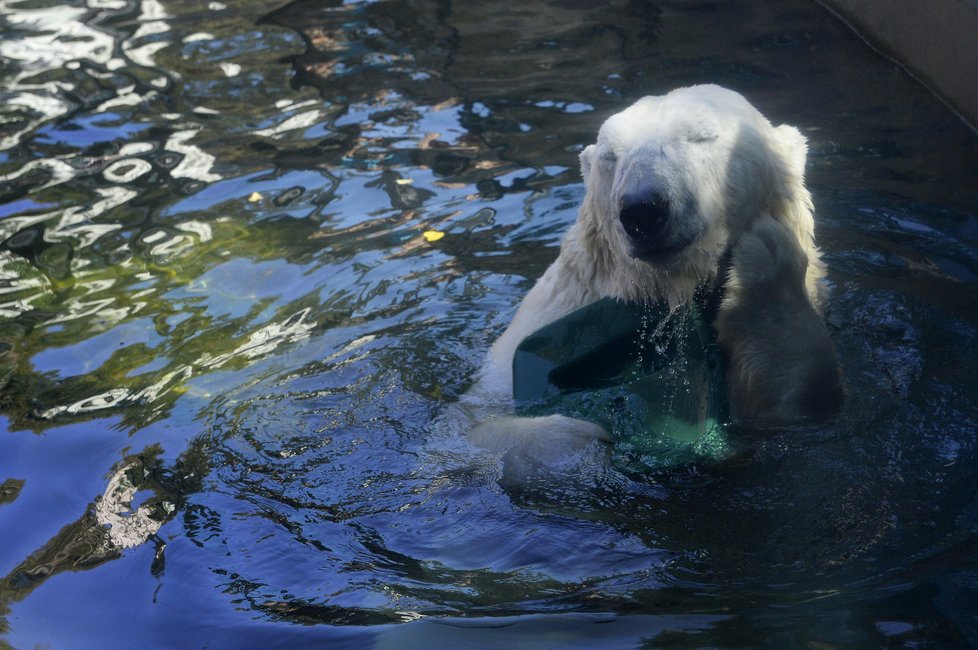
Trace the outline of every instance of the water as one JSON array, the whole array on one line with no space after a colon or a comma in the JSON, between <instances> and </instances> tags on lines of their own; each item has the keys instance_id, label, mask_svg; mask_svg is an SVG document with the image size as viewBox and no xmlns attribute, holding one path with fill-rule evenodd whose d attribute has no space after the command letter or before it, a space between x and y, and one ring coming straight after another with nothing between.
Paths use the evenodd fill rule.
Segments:
<instances>
[{"instance_id":1,"label":"water","mask_svg":"<svg viewBox=\"0 0 978 650\"><path fill-rule=\"evenodd\" d=\"M978 137L898 68L874 54L817 6L802 2L400 2L186 3L151 0L88 0L88 4L6 0L0 4L0 239L0 374L4 431L0 442L0 634L12 647L408 647L447 644L585 647L688 646L960 647L978 644L978 451L976 447L978 340ZM774 120L798 125L811 141L808 179L816 200L818 236L835 286L828 315L849 391L845 415L826 427L766 432L729 431L735 453L724 460L625 472L589 453L513 484L495 458L430 425L464 390L528 287L552 259L582 195L575 158L605 117L643 95L705 80L737 88Z\"/></svg>"}]
</instances>

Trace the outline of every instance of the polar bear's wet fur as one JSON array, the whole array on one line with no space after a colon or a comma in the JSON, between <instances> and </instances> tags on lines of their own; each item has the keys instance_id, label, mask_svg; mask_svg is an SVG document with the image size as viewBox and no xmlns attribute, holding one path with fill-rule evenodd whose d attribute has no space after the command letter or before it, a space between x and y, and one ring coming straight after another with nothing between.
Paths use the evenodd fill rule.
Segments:
<instances>
[{"instance_id":1,"label":"polar bear's wet fur","mask_svg":"<svg viewBox=\"0 0 978 650\"><path fill-rule=\"evenodd\" d=\"M471 396L511 395L513 354L518 344L534 330L602 297L642 303L664 300L674 307L690 300L698 287L722 284L722 298L714 324L725 359L732 417L739 422L767 426L820 418L835 412L842 401L839 374L829 335L820 317L825 269L814 240L813 203L803 181L807 142L794 126L774 126L737 93L711 84L678 89L662 96L645 97L603 123L596 141L579 155L586 192L577 220L564 237L559 256L524 298L508 328L493 345ZM566 418L535 419L546 431L567 425ZM533 426L507 421L507 427ZM485 430L476 439L485 443Z\"/></svg>"}]
</instances>

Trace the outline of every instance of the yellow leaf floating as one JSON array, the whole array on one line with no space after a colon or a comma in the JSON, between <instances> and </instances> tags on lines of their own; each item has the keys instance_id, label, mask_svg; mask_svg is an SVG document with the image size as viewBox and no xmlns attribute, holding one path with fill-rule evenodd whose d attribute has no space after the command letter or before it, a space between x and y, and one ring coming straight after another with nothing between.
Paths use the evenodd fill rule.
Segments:
<instances>
[{"instance_id":1,"label":"yellow leaf floating","mask_svg":"<svg viewBox=\"0 0 978 650\"><path fill-rule=\"evenodd\" d=\"M256 202L261 200L262 196L256 191L251 194L248 198L249 203L250 202Z\"/></svg>"},{"instance_id":2,"label":"yellow leaf floating","mask_svg":"<svg viewBox=\"0 0 978 650\"><path fill-rule=\"evenodd\" d=\"M430 242L434 242L439 240L445 236L445 233L440 231L434 230L427 230L422 233L422 235L426 241Z\"/></svg>"}]
</instances>

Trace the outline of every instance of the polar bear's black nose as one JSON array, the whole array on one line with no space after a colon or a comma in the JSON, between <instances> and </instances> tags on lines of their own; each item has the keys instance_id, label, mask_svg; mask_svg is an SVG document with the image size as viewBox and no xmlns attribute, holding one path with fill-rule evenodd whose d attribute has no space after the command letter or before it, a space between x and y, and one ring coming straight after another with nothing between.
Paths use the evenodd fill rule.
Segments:
<instances>
[{"instance_id":1,"label":"polar bear's black nose","mask_svg":"<svg viewBox=\"0 0 978 650\"><path fill-rule=\"evenodd\" d=\"M669 212L668 199L656 192L646 192L639 194L624 196L619 216L622 225L627 235L638 242L649 243L661 235L667 223Z\"/></svg>"}]
</instances>

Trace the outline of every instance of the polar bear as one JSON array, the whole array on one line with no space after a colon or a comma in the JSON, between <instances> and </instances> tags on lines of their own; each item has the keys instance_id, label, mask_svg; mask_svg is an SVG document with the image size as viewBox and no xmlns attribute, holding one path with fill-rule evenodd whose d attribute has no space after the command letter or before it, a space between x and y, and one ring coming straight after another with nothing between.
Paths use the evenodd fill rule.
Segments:
<instances>
[{"instance_id":1,"label":"polar bear","mask_svg":"<svg viewBox=\"0 0 978 650\"><path fill-rule=\"evenodd\" d=\"M601 127L595 143L585 148L579 157L586 193L576 221L564 237L558 258L529 291L510 324L494 345L467 400L483 403L512 395L512 355L525 336L581 307L605 297L640 303L663 301L673 308L691 300L698 288L717 284L722 295L713 325L724 357L731 415L734 421L751 426L776 426L825 418L835 413L842 403L842 388L834 350L821 316L826 268L815 245L812 201L803 181L807 142L795 127L774 126L738 93L715 85L698 85L643 98L608 119ZM502 448L541 436L562 438L570 444L607 436L599 427L560 416L537 418L490 418L475 427L470 438L479 445Z\"/></svg>"}]
</instances>

